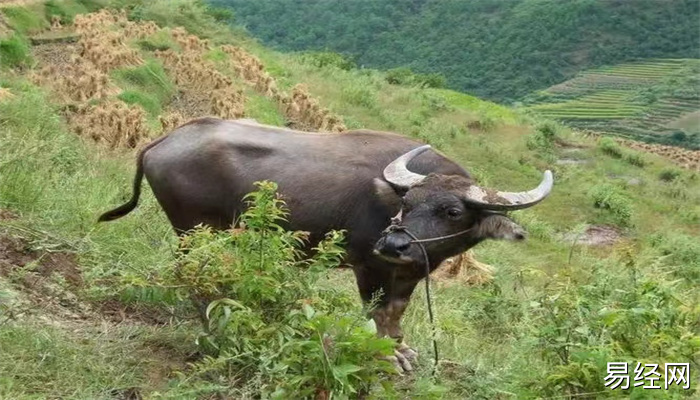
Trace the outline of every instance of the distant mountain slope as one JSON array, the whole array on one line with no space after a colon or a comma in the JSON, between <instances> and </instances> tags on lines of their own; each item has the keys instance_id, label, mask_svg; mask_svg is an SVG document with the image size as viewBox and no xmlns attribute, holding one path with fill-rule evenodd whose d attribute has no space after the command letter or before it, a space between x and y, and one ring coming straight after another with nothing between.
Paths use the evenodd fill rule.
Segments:
<instances>
[{"instance_id":1,"label":"distant mountain slope","mask_svg":"<svg viewBox=\"0 0 700 400\"><path fill-rule=\"evenodd\" d=\"M645 141L681 145L700 150L700 59L659 59L600 68L587 71L570 80L529 96L525 99L528 109L544 116L562 121L572 126Z\"/></svg>"},{"instance_id":2,"label":"distant mountain slope","mask_svg":"<svg viewBox=\"0 0 700 400\"><path fill-rule=\"evenodd\" d=\"M642 58L700 58L698 35L700 28L700 3L696 0L495 0L461 1L410 0L356 1L325 0L311 1L275 0L210 0L214 5L233 7L237 21L268 44L284 50L328 49L355 56L358 64L372 67L387 68L408 66L417 72L440 72L446 76L450 87L494 100L505 101L517 99L535 90L547 87L575 76L577 72L594 67Z\"/></svg>"}]
</instances>

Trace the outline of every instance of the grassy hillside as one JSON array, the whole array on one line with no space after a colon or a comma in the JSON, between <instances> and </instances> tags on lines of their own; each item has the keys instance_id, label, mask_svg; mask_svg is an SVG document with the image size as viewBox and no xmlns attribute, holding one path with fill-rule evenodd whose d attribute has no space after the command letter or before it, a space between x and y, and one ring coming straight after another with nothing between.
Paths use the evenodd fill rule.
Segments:
<instances>
[{"instance_id":1,"label":"grassy hillside","mask_svg":"<svg viewBox=\"0 0 700 400\"><path fill-rule=\"evenodd\" d=\"M598 68L581 73L573 79L556 85L527 97L524 102L528 109L544 116L559 120L571 126L653 143L665 143L700 149L700 120L698 116L700 109L700 60L688 59L659 59Z\"/></svg>"},{"instance_id":2,"label":"grassy hillside","mask_svg":"<svg viewBox=\"0 0 700 400\"><path fill-rule=\"evenodd\" d=\"M461 275L432 284L441 360L436 377L431 377L430 333L423 293L417 293L404 320L407 341L422 353L416 372L405 377L382 376L381 383L394 383L397 398L500 399L570 398L680 399L697 397L700 355L700 176L654 155L631 150L611 141L583 137L555 123L456 92L388 84L383 72L320 66L313 59L276 52L215 21L223 16L191 1L125 1L66 0L0 8L0 144L0 399L201 398L256 398L264 390L272 399L276 385L300 385L323 376L320 368L301 373L273 357L239 366L246 352L213 355L202 342L202 328L183 298L169 296L174 288L161 285L164 274L172 270L177 242L163 213L146 185L138 210L110 224L95 224L96 216L130 196L136 149L179 123L199 115L246 116L271 124L326 131L366 128L396 131L433 144L473 173L484 184L516 191L533 186L547 167L556 173L553 195L535 208L512 214L531 234L525 243L487 242L475 248L476 259L495 268L492 280L468 287ZM652 363L691 362L692 388L610 390L604 386L607 361ZM330 314L335 321L360 310L352 272L331 270L319 284L357 300ZM107 4L126 7L125 13L76 14L94 11ZM246 344L257 332L240 331L230 341ZM379 383L371 393L383 397Z\"/></svg>"},{"instance_id":3,"label":"grassy hillside","mask_svg":"<svg viewBox=\"0 0 700 400\"><path fill-rule=\"evenodd\" d=\"M566 1L548 0L414 1L348 2L333 0L299 2L284 0L210 0L212 4L233 8L236 23L245 25L251 33L267 44L283 50L330 50L354 57L358 65L386 69L407 66L419 73L442 73L451 88L502 102L514 101L528 94L574 77L578 72L598 66L615 64L642 58L700 58L697 39L700 17L700 5L695 0L677 0L660 2L656 0L617 1L607 0L584 0Z\"/></svg>"}]
</instances>

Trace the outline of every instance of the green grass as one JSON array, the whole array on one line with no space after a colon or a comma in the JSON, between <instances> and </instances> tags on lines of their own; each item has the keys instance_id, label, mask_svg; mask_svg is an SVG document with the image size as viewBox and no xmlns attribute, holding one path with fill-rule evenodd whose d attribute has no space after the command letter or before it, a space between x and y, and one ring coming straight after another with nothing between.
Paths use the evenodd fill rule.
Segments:
<instances>
[{"instance_id":1,"label":"green grass","mask_svg":"<svg viewBox=\"0 0 700 400\"><path fill-rule=\"evenodd\" d=\"M442 364L435 381L446 390L442 398L528 399L565 397L600 390L602 399L614 395L602 386L606 361L698 362L698 311L691 306L700 302L697 286L700 186L697 175L676 168L659 157L647 155L642 168L623 157L612 157L565 128L470 96L446 90L426 90L390 85L379 72L317 68L249 41L238 43L237 31L226 39L242 45L262 59L285 90L302 81L323 106L342 116L349 127L396 131L438 144L445 154L470 171L481 184L505 190L531 189L538 182L544 169L555 171L554 193L538 206L513 215L532 233L525 243L485 242L475 248L477 259L496 267L494 283L470 289L459 284L432 286ZM100 299L119 299L142 305L157 305L158 293L135 290L125 276L147 278L173 262L177 239L146 183L138 209L122 219L108 224L96 224L96 216L130 197L136 154L131 151L109 152L71 133L46 93L15 75L2 75L0 86L9 87L15 96L0 103L0 208L12 210L22 217L17 221L0 221L0 230L28 236L37 246L75 251L86 283L77 298L89 304ZM48 320L20 316L6 324L0 309L0 398L105 398L108 390L139 387L144 397L197 398L197 391L231 393L235 399L257 394L229 380L222 384L200 363L198 372L187 369L182 355L190 350L198 329L175 316L173 325L145 327L129 323L97 329L89 324L65 325L59 314ZM403 321L407 341L422 354L414 376L396 382L407 398L420 398L431 381L431 330L420 285ZM172 90L155 65L117 71L113 76L126 97L147 94L162 104ZM612 247L600 249L573 243L570 235L593 223L621 224L624 241ZM273 101L246 90L246 114L264 123L282 125L285 121ZM331 271L324 283L357 297L352 271ZM162 13L160 23L180 23L179 16L161 0L137 10L143 16ZM555 161L568 155L554 140L575 143L577 157L590 162L578 165L559 165ZM637 389L618 396L638 398L682 398L679 391L647 392ZM183 375L157 377L166 356ZM373 95L372 108L348 94L356 87ZM0 278L0 298L5 291L3 284L21 292L15 284ZM225 28L205 33L225 41ZM471 129L466 125L478 120L490 129ZM693 368L691 382L698 382L698 371ZM628 184L634 177L644 184ZM543 144L530 149L527 142Z\"/></svg>"},{"instance_id":2,"label":"green grass","mask_svg":"<svg viewBox=\"0 0 700 400\"><path fill-rule=\"evenodd\" d=\"M120 99L129 104L138 104L144 108L152 118L160 114L164 106L168 104L175 92L175 87L165 71L161 63L154 59L149 59L146 63L137 67L118 69L112 72L112 75L117 84L124 90L119 96Z\"/></svg>"},{"instance_id":3,"label":"green grass","mask_svg":"<svg viewBox=\"0 0 700 400\"><path fill-rule=\"evenodd\" d=\"M11 28L17 32L24 34L31 34L36 33L49 27L49 24L40 11L40 4L39 4L31 7L32 8L22 7L4 7L0 8L0 13L3 14Z\"/></svg>"},{"instance_id":4,"label":"green grass","mask_svg":"<svg viewBox=\"0 0 700 400\"><path fill-rule=\"evenodd\" d=\"M77 0L72 1L68 0L57 1L53 0L47 0L44 4L46 19L50 22L54 16L59 17L62 24L72 24L75 15L89 12L88 8L81 2Z\"/></svg>"},{"instance_id":5,"label":"green grass","mask_svg":"<svg viewBox=\"0 0 700 400\"><path fill-rule=\"evenodd\" d=\"M12 68L24 66L28 66L32 60L29 43L28 43L26 38L16 32L13 35L5 39L0 39L0 66Z\"/></svg>"}]
</instances>

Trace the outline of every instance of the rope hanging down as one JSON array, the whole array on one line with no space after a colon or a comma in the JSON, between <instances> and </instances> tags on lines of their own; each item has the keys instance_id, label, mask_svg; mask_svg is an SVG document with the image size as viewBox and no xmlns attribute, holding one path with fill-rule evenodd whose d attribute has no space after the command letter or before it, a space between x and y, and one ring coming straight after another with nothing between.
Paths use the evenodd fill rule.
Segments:
<instances>
[{"instance_id":1,"label":"rope hanging down","mask_svg":"<svg viewBox=\"0 0 700 400\"><path fill-rule=\"evenodd\" d=\"M400 225L402 217L403 210L400 210L398 214L391 220L391 224L384 232L385 234L390 232L401 231L405 233L412 239L410 243L418 244L424 257L425 273L425 284L426 298L429 320L431 327L431 337L434 353L434 362L432 375L435 376L439 360L439 356L436 335L436 330L434 320L434 314L432 308L432 303L430 293L430 267L428 254L423 243L437 241L459 236L472 230L472 228L449 235L426 239L419 239L404 226Z\"/></svg>"}]
</instances>

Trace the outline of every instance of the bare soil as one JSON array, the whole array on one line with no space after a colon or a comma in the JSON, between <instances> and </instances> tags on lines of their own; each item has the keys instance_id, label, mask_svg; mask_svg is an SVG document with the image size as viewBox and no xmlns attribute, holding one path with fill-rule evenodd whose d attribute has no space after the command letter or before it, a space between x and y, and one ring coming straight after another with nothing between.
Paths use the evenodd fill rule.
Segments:
<instances>
[{"instance_id":1,"label":"bare soil","mask_svg":"<svg viewBox=\"0 0 700 400\"><path fill-rule=\"evenodd\" d=\"M614 244L622 239L622 234L619 228L611 225L590 225L583 233L579 235L571 233L564 236L564 240L570 242L575 242L577 244L592 246L605 246Z\"/></svg>"}]
</instances>

